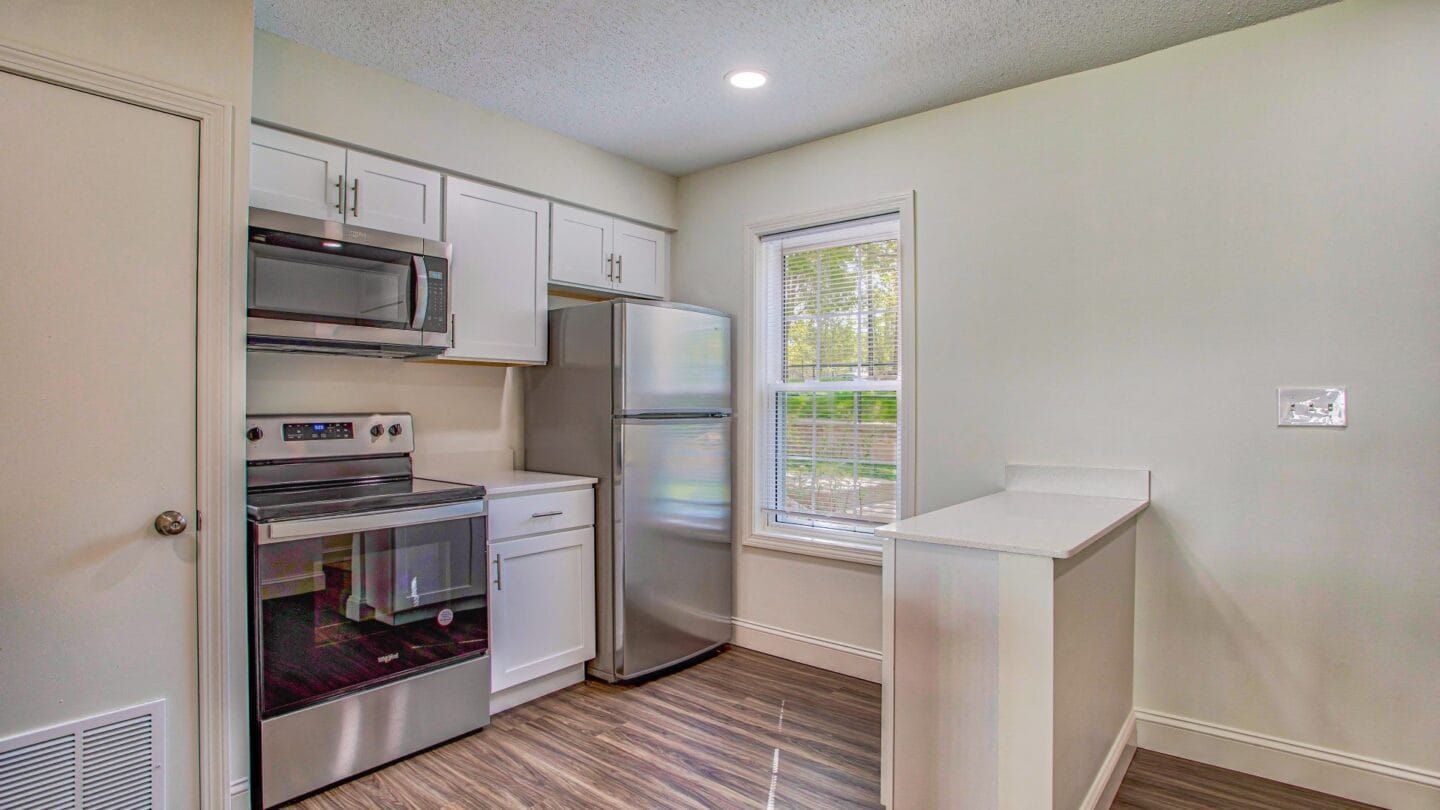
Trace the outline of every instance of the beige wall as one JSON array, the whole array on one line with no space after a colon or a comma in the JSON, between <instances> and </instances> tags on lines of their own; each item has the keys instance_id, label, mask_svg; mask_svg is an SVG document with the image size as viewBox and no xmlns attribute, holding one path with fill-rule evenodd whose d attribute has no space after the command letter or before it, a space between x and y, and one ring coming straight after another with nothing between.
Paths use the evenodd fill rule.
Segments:
<instances>
[{"instance_id":1,"label":"beige wall","mask_svg":"<svg viewBox=\"0 0 1440 810\"><path fill-rule=\"evenodd\" d=\"M517 461L522 457L520 369L477 365L270 353L250 353L248 365L249 379L247 413L363 412L400 411L414 415L417 453L503 454L510 450Z\"/></svg>"},{"instance_id":2,"label":"beige wall","mask_svg":"<svg viewBox=\"0 0 1440 810\"><path fill-rule=\"evenodd\" d=\"M107 68L202 95L234 107L235 144L247 144L251 99L253 4L250 0L127 0L123 2L98 2L94 0L10 0L0 4L0 39L103 68ZM231 777L238 780L248 776L246 651L244 600L244 525L237 521L227 546L232 551L232 656L239 664L231 675ZM249 149L241 148L234 153L235 268L243 268ZM242 513L240 442L237 431L234 498L237 517ZM236 420L243 411L243 382L235 379L231 407Z\"/></svg>"},{"instance_id":3,"label":"beige wall","mask_svg":"<svg viewBox=\"0 0 1440 810\"><path fill-rule=\"evenodd\" d=\"M200 93L235 105L248 116L251 81L251 34L253 27L253 3L236 0L127 0L121 3L90 0L8 0L0 5L0 33L3 39Z\"/></svg>"},{"instance_id":4,"label":"beige wall","mask_svg":"<svg viewBox=\"0 0 1440 810\"><path fill-rule=\"evenodd\" d=\"M479 179L668 228L675 225L675 178L599 149L341 59L266 32L255 31L254 116L255 120L322 136Z\"/></svg>"},{"instance_id":5,"label":"beige wall","mask_svg":"<svg viewBox=\"0 0 1440 810\"><path fill-rule=\"evenodd\" d=\"M1440 381L1440 132L1440 5L1428 0L1353 0L1103 68L975 100L682 178L674 290L678 299L744 313L742 228L747 223L911 190L916 192L918 327L918 506L924 511L1000 489L1005 462L1151 468L1154 502L1139 527L1135 698L1140 706L1425 768L1439 769L1440 578L1434 576L1440 515L1440 430L1430 413ZM879 649L879 573L872 568L837 577L834 564L747 550L740 557L737 613L741 618ZM1276 429L1274 388L1281 385L1348 384L1353 412L1345 430Z\"/></svg>"}]
</instances>

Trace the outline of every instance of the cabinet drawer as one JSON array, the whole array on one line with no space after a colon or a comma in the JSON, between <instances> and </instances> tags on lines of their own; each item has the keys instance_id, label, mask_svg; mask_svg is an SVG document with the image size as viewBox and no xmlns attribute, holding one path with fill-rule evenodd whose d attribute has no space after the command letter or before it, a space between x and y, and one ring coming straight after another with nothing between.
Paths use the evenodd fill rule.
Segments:
<instances>
[{"instance_id":1,"label":"cabinet drawer","mask_svg":"<svg viewBox=\"0 0 1440 810\"><path fill-rule=\"evenodd\" d=\"M506 538L594 525L594 502L593 487L574 490L499 497L489 501L489 538L493 541Z\"/></svg>"}]
</instances>

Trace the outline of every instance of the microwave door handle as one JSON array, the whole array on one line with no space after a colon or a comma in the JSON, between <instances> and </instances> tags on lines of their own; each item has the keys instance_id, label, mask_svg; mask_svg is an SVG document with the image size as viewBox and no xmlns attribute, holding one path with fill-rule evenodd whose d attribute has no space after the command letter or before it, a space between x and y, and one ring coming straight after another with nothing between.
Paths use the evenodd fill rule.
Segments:
<instances>
[{"instance_id":1,"label":"microwave door handle","mask_svg":"<svg viewBox=\"0 0 1440 810\"><path fill-rule=\"evenodd\" d=\"M423 256L412 256L412 265L414 273L415 294L413 315L411 325L412 330L420 330L424 326L428 312L429 303L428 298L428 278Z\"/></svg>"}]
</instances>

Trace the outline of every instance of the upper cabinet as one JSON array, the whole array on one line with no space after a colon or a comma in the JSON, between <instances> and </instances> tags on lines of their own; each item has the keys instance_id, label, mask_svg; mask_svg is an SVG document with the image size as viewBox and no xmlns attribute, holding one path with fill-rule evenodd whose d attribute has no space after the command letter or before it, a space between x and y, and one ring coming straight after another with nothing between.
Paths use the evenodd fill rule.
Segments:
<instances>
[{"instance_id":1,"label":"upper cabinet","mask_svg":"<svg viewBox=\"0 0 1440 810\"><path fill-rule=\"evenodd\" d=\"M550 279L556 282L596 288L610 288L613 284L613 241L615 220L610 216L552 203L551 258Z\"/></svg>"},{"instance_id":2,"label":"upper cabinet","mask_svg":"<svg viewBox=\"0 0 1440 810\"><path fill-rule=\"evenodd\" d=\"M551 206L550 279L553 283L639 297L664 298L667 292L668 270L668 233L605 215L556 203Z\"/></svg>"},{"instance_id":3,"label":"upper cabinet","mask_svg":"<svg viewBox=\"0 0 1440 810\"><path fill-rule=\"evenodd\" d=\"M315 218L344 222L346 148L257 125L251 125L250 206Z\"/></svg>"},{"instance_id":4,"label":"upper cabinet","mask_svg":"<svg viewBox=\"0 0 1440 810\"><path fill-rule=\"evenodd\" d=\"M669 246L667 234L663 231L616 219L614 234L615 270L616 289L630 295L665 297L667 291Z\"/></svg>"},{"instance_id":5,"label":"upper cabinet","mask_svg":"<svg viewBox=\"0 0 1440 810\"><path fill-rule=\"evenodd\" d=\"M445 239L452 244L451 297L453 347L445 353L444 358L495 362L538 363L546 362L548 241L550 230L549 204L546 200L453 177L445 178Z\"/></svg>"},{"instance_id":6,"label":"upper cabinet","mask_svg":"<svg viewBox=\"0 0 1440 810\"><path fill-rule=\"evenodd\" d=\"M347 177L349 196L346 219L349 224L385 231L412 235L439 241L441 230L441 173L353 150L347 150Z\"/></svg>"},{"instance_id":7,"label":"upper cabinet","mask_svg":"<svg viewBox=\"0 0 1440 810\"><path fill-rule=\"evenodd\" d=\"M441 173L259 125L251 125L251 206L435 240L439 240L441 228Z\"/></svg>"}]
</instances>

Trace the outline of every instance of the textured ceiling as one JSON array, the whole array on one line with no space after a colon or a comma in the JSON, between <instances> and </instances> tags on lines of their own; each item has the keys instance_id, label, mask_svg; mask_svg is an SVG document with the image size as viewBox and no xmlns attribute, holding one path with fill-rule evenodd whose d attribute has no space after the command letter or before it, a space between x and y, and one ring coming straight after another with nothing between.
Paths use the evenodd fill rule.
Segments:
<instances>
[{"instance_id":1,"label":"textured ceiling","mask_svg":"<svg viewBox=\"0 0 1440 810\"><path fill-rule=\"evenodd\" d=\"M506 114L674 174L681 174L939 106L1114 62L1323 4L1330 0L752 0L408 0L256 0L257 27L486 108ZM723 75L740 66L766 70L772 81L759 91L739 91L724 84Z\"/></svg>"}]
</instances>

